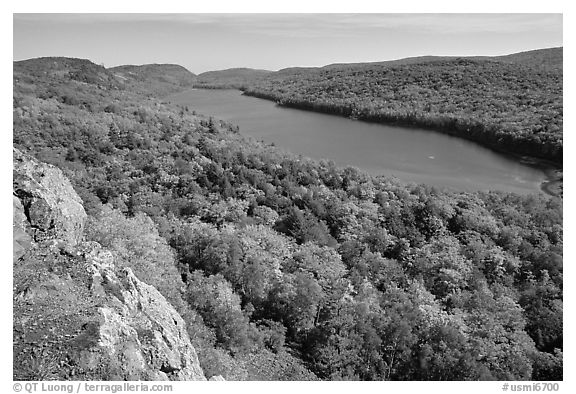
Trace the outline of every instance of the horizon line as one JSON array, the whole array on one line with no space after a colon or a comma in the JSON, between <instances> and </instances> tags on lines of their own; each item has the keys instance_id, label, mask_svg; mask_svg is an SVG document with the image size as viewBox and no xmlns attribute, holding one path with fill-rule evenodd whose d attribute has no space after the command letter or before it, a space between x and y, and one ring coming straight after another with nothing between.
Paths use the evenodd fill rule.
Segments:
<instances>
[{"instance_id":1,"label":"horizon line","mask_svg":"<svg viewBox=\"0 0 576 394\"><path fill-rule=\"evenodd\" d=\"M337 62L326 64L319 66L289 66L273 70L261 68L243 67L243 66L203 71L199 73L194 72L185 66L177 63L159 63L123 64L113 65L108 67L91 59L71 56L42 56L16 60L13 60L13 63L20 62L24 62L38 59L57 58L83 60L87 60L94 64L103 66L107 70L118 67L129 66L139 67L149 65L176 65L182 67L194 75L198 75L209 72L214 72L238 69L244 69L258 71L263 71L276 72L293 68L322 68L335 65L351 65L370 64L428 57L470 58L479 57L491 58L536 51L555 49L563 49L563 46L556 46L539 48L523 50L515 52L492 55L461 55L424 54L391 59L375 60L352 62Z\"/></svg>"}]
</instances>

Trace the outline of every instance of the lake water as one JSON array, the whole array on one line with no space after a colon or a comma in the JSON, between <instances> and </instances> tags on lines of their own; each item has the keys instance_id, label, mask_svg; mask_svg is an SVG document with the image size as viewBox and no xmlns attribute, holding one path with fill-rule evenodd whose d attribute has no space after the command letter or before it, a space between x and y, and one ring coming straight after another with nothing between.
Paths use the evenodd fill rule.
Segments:
<instances>
[{"instance_id":1,"label":"lake water","mask_svg":"<svg viewBox=\"0 0 576 394\"><path fill-rule=\"evenodd\" d=\"M190 110L228 121L239 126L241 134L270 143L296 154L315 159L328 159L343 167L353 166L374 175L384 174L394 176L405 182L423 183L449 189L470 191L481 190L497 190L521 193L540 193L540 185L546 178L544 171L518 162L474 143L429 130L389 126L358 121L336 116L282 107L271 101L245 96L238 90L212 90L194 89L167 97L170 102L188 106Z\"/></svg>"}]
</instances>

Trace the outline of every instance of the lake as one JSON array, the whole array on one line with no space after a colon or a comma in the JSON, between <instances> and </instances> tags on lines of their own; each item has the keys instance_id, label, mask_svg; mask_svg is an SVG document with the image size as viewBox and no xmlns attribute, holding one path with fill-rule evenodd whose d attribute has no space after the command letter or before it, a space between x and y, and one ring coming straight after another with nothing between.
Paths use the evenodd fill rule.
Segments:
<instances>
[{"instance_id":1,"label":"lake","mask_svg":"<svg viewBox=\"0 0 576 394\"><path fill-rule=\"evenodd\" d=\"M334 161L339 167L354 166L373 175L382 175L394 176L404 182L422 183L460 191L496 190L520 193L541 193L540 186L547 178L543 169L530 166L485 148L475 143L433 131L420 129L369 123L336 116L278 106L274 102L247 96L236 90L194 89L169 96L167 100L176 104L185 105L199 113L228 121L240 127L240 132L247 136L270 143L293 153L315 159L326 159Z\"/></svg>"}]
</instances>

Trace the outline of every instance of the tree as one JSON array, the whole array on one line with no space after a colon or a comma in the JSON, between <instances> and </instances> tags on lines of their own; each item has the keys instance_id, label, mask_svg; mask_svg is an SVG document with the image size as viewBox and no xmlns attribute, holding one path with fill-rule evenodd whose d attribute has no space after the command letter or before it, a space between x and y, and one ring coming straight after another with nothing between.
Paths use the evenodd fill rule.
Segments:
<instances>
[{"instance_id":1,"label":"tree","mask_svg":"<svg viewBox=\"0 0 576 394\"><path fill-rule=\"evenodd\" d=\"M137 213L133 218L126 218L120 211L112 209L109 205L104 205L97 216L89 218L85 232L87 239L98 242L103 246L114 252L117 257L116 265L120 267L130 267L139 279L155 287L173 304L178 304L181 298L180 293L183 286L176 264L174 253L165 240L158 233L153 221L143 213Z\"/></svg>"},{"instance_id":2,"label":"tree","mask_svg":"<svg viewBox=\"0 0 576 394\"><path fill-rule=\"evenodd\" d=\"M200 271L194 271L188 278L186 293L186 300L192 308L198 311L202 316L207 325L214 329L218 343L233 353L246 352L254 346L254 338L257 334L256 328L252 326L242 310L240 298L233 290L229 282L220 275L211 275L207 277Z\"/></svg>"}]
</instances>

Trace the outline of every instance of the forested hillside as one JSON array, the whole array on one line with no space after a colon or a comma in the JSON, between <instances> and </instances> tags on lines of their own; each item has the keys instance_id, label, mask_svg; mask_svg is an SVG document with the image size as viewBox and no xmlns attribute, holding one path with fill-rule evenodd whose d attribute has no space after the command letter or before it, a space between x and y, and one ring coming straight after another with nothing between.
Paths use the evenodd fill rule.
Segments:
<instances>
[{"instance_id":1,"label":"forested hillside","mask_svg":"<svg viewBox=\"0 0 576 394\"><path fill-rule=\"evenodd\" d=\"M14 147L61 168L82 199L88 218L85 237L107 248L141 280L156 287L183 317L204 373L232 379L490 380L562 380L563 336L562 199L542 195L524 196L500 193L450 193L425 186L407 186L383 177L371 177L352 168L339 169L331 162L305 160L243 137L234 126L161 101L163 91L183 88L171 79L141 95L146 83L135 85L119 82L116 73L85 61L66 60L45 71L34 60L14 63ZM352 70L270 79L252 93L265 94L299 105L313 99L322 110L383 117L420 116L406 111L399 98L417 108L430 104L429 114L444 109L446 119L457 115L456 128L466 119L479 119L475 125L494 124L515 129L521 141L540 141L554 158L561 150L561 75L545 74L531 80L532 72L467 61L399 69L391 68L355 75ZM552 119L544 129L528 121ZM508 94L523 85L521 97ZM488 91L482 87L498 85L500 90ZM381 101L368 99L375 91Z\"/></svg>"},{"instance_id":2,"label":"forested hillside","mask_svg":"<svg viewBox=\"0 0 576 394\"><path fill-rule=\"evenodd\" d=\"M526 65L549 70L554 70L562 72L563 68L563 47L558 47L556 48L552 48L527 51L501 56L497 56L490 59L501 62Z\"/></svg>"},{"instance_id":3,"label":"forested hillside","mask_svg":"<svg viewBox=\"0 0 576 394\"><path fill-rule=\"evenodd\" d=\"M169 64L151 64L139 66L129 65L115 67L108 69L118 80L129 86L132 91L139 90L144 93L165 94L185 88L191 88L196 81L196 76L182 66Z\"/></svg>"},{"instance_id":4,"label":"forested hillside","mask_svg":"<svg viewBox=\"0 0 576 394\"><path fill-rule=\"evenodd\" d=\"M549 160L561 166L563 154L563 70L563 48L550 48L501 56L451 57L425 56L371 63L333 64L322 67L293 67L271 73L247 69L236 69L205 73L200 75L194 86L206 88L232 88L244 90L245 94L276 101L281 105L335 114L373 122L392 123L428 128L475 141L495 150Z\"/></svg>"},{"instance_id":5,"label":"forested hillside","mask_svg":"<svg viewBox=\"0 0 576 394\"><path fill-rule=\"evenodd\" d=\"M308 70L282 70L254 83L245 90L245 94L277 101L281 105L341 115L369 121L410 125L434 129L478 142L497 150L546 159L561 164L563 148L563 122L562 71L528 65L487 60L453 59L401 65L389 65L383 64L342 66Z\"/></svg>"},{"instance_id":6,"label":"forested hillside","mask_svg":"<svg viewBox=\"0 0 576 394\"><path fill-rule=\"evenodd\" d=\"M324 70L352 68L359 69L363 67L382 66L396 66L427 63L443 61L450 61L462 59L480 61L489 61L532 66L541 69L562 71L563 65L563 47L551 48L534 50L499 56L471 56L467 57L457 56L418 56L386 61L357 63L334 63L320 68ZM308 70L313 70L318 68L308 68ZM290 69L279 70L285 71Z\"/></svg>"},{"instance_id":7,"label":"forested hillside","mask_svg":"<svg viewBox=\"0 0 576 394\"><path fill-rule=\"evenodd\" d=\"M232 69L206 72L199 74L197 79L194 85L199 88L216 88L220 89L224 88L233 89L244 89L254 82L272 73L271 71L263 70L258 70L246 68L234 68Z\"/></svg>"}]
</instances>

